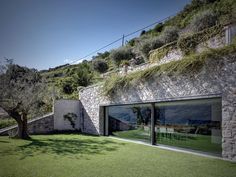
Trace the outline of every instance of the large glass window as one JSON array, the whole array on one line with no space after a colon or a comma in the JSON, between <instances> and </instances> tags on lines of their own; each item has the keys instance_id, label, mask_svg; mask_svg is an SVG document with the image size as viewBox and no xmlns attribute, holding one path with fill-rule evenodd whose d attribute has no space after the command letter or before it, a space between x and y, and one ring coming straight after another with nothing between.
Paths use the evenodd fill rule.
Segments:
<instances>
[{"instance_id":1,"label":"large glass window","mask_svg":"<svg viewBox=\"0 0 236 177\"><path fill-rule=\"evenodd\" d=\"M157 140L157 144L161 144L174 146L187 148L214 153L221 154L221 99L201 99L203 100L181 101L173 102L159 103L155 104L156 118L155 128Z\"/></svg>"},{"instance_id":2,"label":"large glass window","mask_svg":"<svg viewBox=\"0 0 236 177\"><path fill-rule=\"evenodd\" d=\"M106 108L107 112L107 128L109 135L115 136L128 139L139 140L151 143L151 138L156 139L156 144L160 144L196 150L213 153L214 154L221 154L222 137L221 132L221 98L212 98L210 99L187 100L179 101L160 102L153 104L140 104L116 106L109 106ZM151 133L151 106L154 106L154 122L153 133ZM150 136L154 134L154 138Z\"/></svg>"},{"instance_id":3,"label":"large glass window","mask_svg":"<svg viewBox=\"0 0 236 177\"><path fill-rule=\"evenodd\" d=\"M148 104L142 105L138 104L138 105L115 106L109 106L108 108L109 128L109 134L112 135L123 138L138 140L143 141L150 143L150 124L151 112L150 105Z\"/></svg>"}]
</instances>

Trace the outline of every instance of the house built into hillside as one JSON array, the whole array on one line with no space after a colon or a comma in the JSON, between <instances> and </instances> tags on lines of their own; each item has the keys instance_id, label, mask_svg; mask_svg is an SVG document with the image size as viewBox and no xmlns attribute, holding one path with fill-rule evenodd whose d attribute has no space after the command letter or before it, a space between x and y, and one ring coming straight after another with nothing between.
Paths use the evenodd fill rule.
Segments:
<instances>
[{"instance_id":1,"label":"house built into hillside","mask_svg":"<svg viewBox=\"0 0 236 177\"><path fill-rule=\"evenodd\" d=\"M194 150L216 155L231 160L236 161L236 53L222 55L217 59L210 58L205 61L203 65L195 70L189 65L190 69L183 73L177 75L164 73L140 80L136 80L133 84L116 89L112 91L109 96L105 96L102 92L104 85L98 85L87 87L80 91L80 117L81 131L83 132L108 136L109 135L127 139L142 141L154 145L162 145ZM213 48L218 48L229 44L232 40L232 36L235 35L235 26L227 27L219 40L215 36L205 43ZM170 55L167 54L163 57L166 63L176 60L174 53ZM158 62L163 63L162 58ZM199 51L202 44L198 46ZM177 60L181 61L181 57Z\"/></svg>"},{"instance_id":2,"label":"house built into hillside","mask_svg":"<svg viewBox=\"0 0 236 177\"><path fill-rule=\"evenodd\" d=\"M166 48L157 49L151 52L150 57L156 61L153 63L146 64L128 71L128 77L117 78L117 81L113 81L113 85L107 85L103 83L86 87L79 91L80 100L56 100L54 106L54 115L48 115L47 117L37 119L37 122L30 122L29 128L32 133L38 133L58 131L77 130L84 133L99 135L110 136L139 141L154 145L159 145L206 153L223 157L224 159L236 161L236 45L229 45L236 34L236 29L235 25L231 25L224 28L223 32L218 35L212 37L196 46L196 52L199 53L189 58L185 58L179 49L174 44L163 46L168 48L168 52L160 55L160 51L166 51ZM204 49L210 48L217 48L215 49L204 53ZM104 88L109 86L109 90L104 94ZM175 71L180 68L181 72ZM142 71L141 76L138 72ZM168 70L173 69L173 72Z\"/></svg>"}]
</instances>

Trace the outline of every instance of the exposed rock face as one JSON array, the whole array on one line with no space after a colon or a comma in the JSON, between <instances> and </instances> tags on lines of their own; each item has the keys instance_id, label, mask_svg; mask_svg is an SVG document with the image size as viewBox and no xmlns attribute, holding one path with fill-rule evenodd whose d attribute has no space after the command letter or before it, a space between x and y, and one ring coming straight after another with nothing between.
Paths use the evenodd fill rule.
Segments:
<instances>
[{"instance_id":1,"label":"exposed rock face","mask_svg":"<svg viewBox=\"0 0 236 177\"><path fill-rule=\"evenodd\" d=\"M111 98L104 96L101 91L103 85L91 86L80 91L80 100L84 111L84 132L96 134L103 134L103 129L104 125L103 118L104 111L102 105L131 103L140 102L145 102L163 100L163 101L172 99L177 100L185 98L194 97L204 98L209 97L220 96L222 99L222 146L223 150L222 155L224 158L236 161L236 55L231 55L218 60L207 60L206 64L199 70L194 72L190 71L185 74L177 75L163 75L149 79L144 82L138 82L128 88L124 88L121 90L117 90Z\"/></svg>"}]
</instances>

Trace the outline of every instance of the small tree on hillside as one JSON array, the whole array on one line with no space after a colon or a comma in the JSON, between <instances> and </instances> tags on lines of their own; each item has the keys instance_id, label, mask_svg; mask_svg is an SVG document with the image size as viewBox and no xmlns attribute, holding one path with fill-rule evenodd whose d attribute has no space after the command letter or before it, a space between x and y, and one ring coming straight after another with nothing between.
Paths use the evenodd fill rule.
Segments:
<instances>
[{"instance_id":1,"label":"small tree on hillside","mask_svg":"<svg viewBox=\"0 0 236 177\"><path fill-rule=\"evenodd\" d=\"M79 64L78 64L77 68L75 68L74 74L72 76L76 85L80 86L84 86L85 87L91 84L92 83L93 75L94 77L93 72L91 66L87 61L85 61L83 62Z\"/></svg>"},{"instance_id":2,"label":"small tree on hillside","mask_svg":"<svg viewBox=\"0 0 236 177\"><path fill-rule=\"evenodd\" d=\"M103 73L107 71L108 69L108 65L105 61L101 60L94 60L93 62L93 66L94 70L98 71L99 73Z\"/></svg>"},{"instance_id":3,"label":"small tree on hillside","mask_svg":"<svg viewBox=\"0 0 236 177\"><path fill-rule=\"evenodd\" d=\"M178 32L179 34L179 29L175 26L166 26L159 37L160 40L165 44L175 41L178 39L179 35Z\"/></svg>"},{"instance_id":4,"label":"small tree on hillside","mask_svg":"<svg viewBox=\"0 0 236 177\"><path fill-rule=\"evenodd\" d=\"M9 61L8 64L1 67L0 78L0 105L9 115L11 117L17 122L18 126L18 131L16 137L24 139L28 139L29 137L27 130L27 115L40 108L44 103L42 99L45 92L45 87L39 74L35 69L30 69L16 65Z\"/></svg>"},{"instance_id":5,"label":"small tree on hillside","mask_svg":"<svg viewBox=\"0 0 236 177\"><path fill-rule=\"evenodd\" d=\"M132 53L132 48L128 46L123 46L125 47L121 47L117 49L111 51L110 56L110 57L114 62L117 66L119 66L122 60L131 60L134 56L133 51Z\"/></svg>"}]
</instances>

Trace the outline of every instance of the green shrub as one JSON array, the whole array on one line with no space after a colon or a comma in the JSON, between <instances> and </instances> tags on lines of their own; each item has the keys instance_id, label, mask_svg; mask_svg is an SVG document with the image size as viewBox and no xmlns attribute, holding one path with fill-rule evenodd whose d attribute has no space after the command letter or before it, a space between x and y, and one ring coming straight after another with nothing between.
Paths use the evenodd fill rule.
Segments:
<instances>
[{"instance_id":1,"label":"green shrub","mask_svg":"<svg viewBox=\"0 0 236 177\"><path fill-rule=\"evenodd\" d=\"M145 30L142 30L140 34L141 37L143 35L147 33L146 32Z\"/></svg>"},{"instance_id":2,"label":"green shrub","mask_svg":"<svg viewBox=\"0 0 236 177\"><path fill-rule=\"evenodd\" d=\"M163 23L159 23L154 27L153 31L154 29L154 31L159 33L162 32L162 31L164 27Z\"/></svg>"},{"instance_id":3,"label":"green shrub","mask_svg":"<svg viewBox=\"0 0 236 177\"><path fill-rule=\"evenodd\" d=\"M93 62L93 66L94 70L98 71L99 73L103 73L107 71L108 69L108 64L103 60L94 60Z\"/></svg>"},{"instance_id":4,"label":"green shrub","mask_svg":"<svg viewBox=\"0 0 236 177\"><path fill-rule=\"evenodd\" d=\"M141 52L145 60L148 60L149 56L149 52L152 50L156 49L162 46L163 46L164 43L158 38L160 37L156 37L154 38L150 38L145 40L141 42L140 49L139 49Z\"/></svg>"},{"instance_id":5,"label":"green shrub","mask_svg":"<svg viewBox=\"0 0 236 177\"><path fill-rule=\"evenodd\" d=\"M186 55L190 54L190 53L195 51L195 49L198 44L198 43L195 39L195 35L190 35L186 36L181 36L178 40L177 45L180 50L181 48L181 52L182 51L184 55Z\"/></svg>"},{"instance_id":6,"label":"green shrub","mask_svg":"<svg viewBox=\"0 0 236 177\"><path fill-rule=\"evenodd\" d=\"M208 10L201 12L195 15L191 22L190 27L191 25L192 31L197 32L201 31L205 29L213 26L216 25L217 19L217 17L215 13L212 12L214 11Z\"/></svg>"},{"instance_id":7,"label":"green shrub","mask_svg":"<svg viewBox=\"0 0 236 177\"><path fill-rule=\"evenodd\" d=\"M114 62L117 66L119 66L121 61L124 60L129 60L133 58L134 56L133 51L132 53L132 48L128 46L123 46L125 47L121 47L117 49L112 50L110 54L110 57Z\"/></svg>"},{"instance_id":8,"label":"green shrub","mask_svg":"<svg viewBox=\"0 0 236 177\"><path fill-rule=\"evenodd\" d=\"M159 40L163 41L164 44L166 44L177 40L179 36L179 29L177 27L173 26L169 26L165 27L163 31L159 37L158 36Z\"/></svg>"},{"instance_id":9,"label":"green shrub","mask_svg":"<svg viewBox=\"0 0 236 177\"><path fill-rule=\"evenodd\" d=\"M107 59L105 58L109 57L110 53L108 51L104 51L106 52L100 53L98 51L97 55L92 57L93 60L98 59Z\"/></svg>"},{"instance_id":10,"label":"green shrub","mask_svg":"<svg viewBox=\"0 0 236 177\"><path fill-rule=\"evenodd\" d=\"M69 82L69 84L73 84L73 86L72 87L76 89L76 87L81 86L89 86L87 85L92 84L92 80L94 76L94 73L91 64L91 62L85 61L77 65L72 69L71 68L67 74L68 77L60 82L62 82L62 84L65 84L65 88L68 88L69 93L70 91L70 86L67 86Z\"/></svg>"},{"instance_id":11,"label":"green shrub","mask_svg":"<svg viewBox=\"0 0 236 177\"><path fill-rule=\"evenodd\" d=\"M202 2L206 4L213 3L219 0L202 0Z\"/></svg>"},{"instance_id":12,"label":"green shrub","mask_svg":"<svg viewBox=\"0 0 236 177\"><path fill-rule=\"evenodd\" d=\"M61 80L61 83L60 83L62 91L64 94L72 94L76 89L76 87L77 85L72 77L69 78L68 78Z\"/></svg>"},{"instance_id":13,"label":"green shrub","mask_svg":"<svg viewBox=\"0 0 236 177\"><path fill-rule=\"evenodd\" d=\"M128 40L128 45L132 46L131 47L135 46L135 38L131 39L129 42Z\"/></svg>"},{"instance_id":14,"label":"green shrub","mask_svg":"<svg viewBox=\"0 0 236 177\"><path fill-rule=\"evenodd\" d=\"M223 31L223 26L219 25L216 25L216 26L209 28L206 29L197 33L185 35L186 36L181 36L178 40L177 44L178 48L182 51L184 55L190 54L191 52L195 52L195 49L197 45L204 42L217 35L221 35Z\"/></svg>"},{"instance_id":15,"label":"green shrub","mask_svg":"<svg viewBox=\"0 0 236 177\"><path fill-rule=\"evenodd\" d=\"M216 2L214 5L214 9L213 9L219 17L219 20L220 24L226 24L231 23L236 21L236 1L234 0L223 0Z\"/></svg>"},{"instance_id":16,"label":"green shrub","mask_svg":"<svg viewBox=\"0 0 236 177\"><path fill-rule=\"evenodd\" d=\"M167 25L171 26L176 25L181 28L183 28L187 26L188 24L188 20L186 19L190 19L193 15L194 14L200 9L203 7L203 3L202 0L192 0L189 4L185 5L185 7L176 15L165 22L165 25Z\"/></svg>"},{"instance_id":17,"label":"green shrub","mask_svg":"<svg viewBox=\"0 0 236 177\"><path fill-rule=\"evenodd\" d=\"M78 86L83 86L85 87L91 84L92 84L93 74L92 70L91 70L90 66L87 66L86 68L86 63L81 63L84 65L79 65L79 66L76 71L76 72L73 76L73 78L76 84L77 82Z\"/></svg>"}]
</instances>

